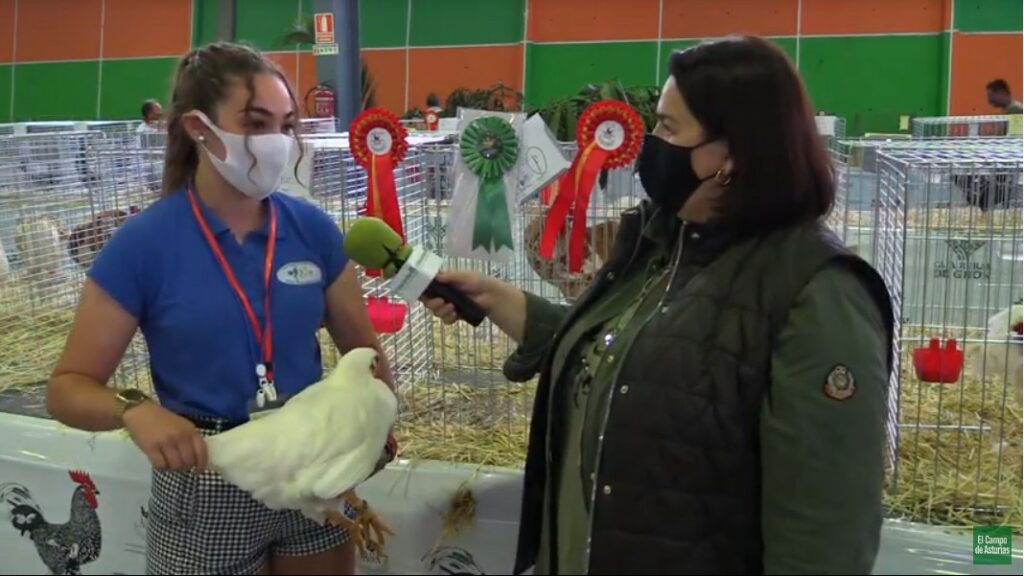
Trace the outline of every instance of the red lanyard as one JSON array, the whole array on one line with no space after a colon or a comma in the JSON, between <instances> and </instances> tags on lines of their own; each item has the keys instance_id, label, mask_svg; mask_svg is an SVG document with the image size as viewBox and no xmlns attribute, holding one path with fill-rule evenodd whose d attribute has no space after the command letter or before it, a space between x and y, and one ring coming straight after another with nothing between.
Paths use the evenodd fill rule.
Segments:
<instances>
[{"instance_id":1,"label":"red lanyard","mask_svg":"<svg viewBox=\"0 0 1024 576\"><path fill-rule=\"evenodd\" d=\"M187 192L194 216L213 254L219 263L230 285L240 302L250 322L256 341L262 352L262 362L256 365L256 376L261 380L265 378L270 384L274 381L272 368L273 350L271 323L270 289L276 242L277 223L276 214L272 202L268 202L269 212L269 237L267 243L264 272L264 306L265 326L261 327L248 298L237 279L231 266L226 259L217 240L203 215L193 189L189 185Z\"/></svg>"}]
</instances>

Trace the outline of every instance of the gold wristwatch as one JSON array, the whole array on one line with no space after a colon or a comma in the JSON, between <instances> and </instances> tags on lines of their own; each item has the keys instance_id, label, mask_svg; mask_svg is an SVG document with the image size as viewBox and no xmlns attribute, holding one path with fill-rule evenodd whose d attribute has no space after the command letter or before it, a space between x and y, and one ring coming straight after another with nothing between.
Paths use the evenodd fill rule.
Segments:
<instances>
[{"instance_id":1,"label":"gold wristwatch","mask_svg":"<svg viewBox=\"0 0 1024 576\"><path fill-rule=\"evenodd\" d=\"M132 389L120 390L116 396L118 406L116 413L117 418L123 421L124 414L130 409L145 402L150 399L145 393L138 389Z\"/></svg>"}]
</instances>

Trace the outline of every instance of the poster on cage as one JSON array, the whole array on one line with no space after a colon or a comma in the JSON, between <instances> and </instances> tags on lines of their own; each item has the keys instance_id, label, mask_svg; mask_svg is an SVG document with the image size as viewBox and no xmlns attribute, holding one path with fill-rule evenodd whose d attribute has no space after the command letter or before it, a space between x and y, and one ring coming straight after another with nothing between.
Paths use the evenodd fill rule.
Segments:
<instances>
[{"instance_id":1,"label":"poster on cage","mask_svg":"<svg viewBox=\"0 0 1024 576\"><path fill-rule=\"evenodd\" d=\"M503 113L464 109L459 112L459 142L454 169L454 185L448 220L446 245L449 256L471 258L501 263L508 263L514 254L513 227L516 211L515 197L518 189L518 159L525 115L520 113Z\"/></svg>"}]
</instances>

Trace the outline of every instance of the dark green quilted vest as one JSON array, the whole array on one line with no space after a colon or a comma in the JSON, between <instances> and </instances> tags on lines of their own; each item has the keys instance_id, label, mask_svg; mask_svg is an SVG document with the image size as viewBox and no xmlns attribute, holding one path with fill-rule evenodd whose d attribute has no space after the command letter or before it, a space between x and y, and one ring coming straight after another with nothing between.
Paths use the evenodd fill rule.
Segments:
<instances>
[{"instance_id":1,"label":"dark green quilted vest","mask_svg":"<svg viewBox=\"0 0 1024 576\"><path fill-rule=\"evenodd\" d=\"M849 267L872 293L891 332L892 309L883 281L871 267L847 251L836 237L818 224L787 229L763 237L720 243L684 236L682 257L661 307L650 319L624 358L614 388L628 387L628 394L613 392L607 423L593 421L584 435L604 436L601 450L583 454L583 462L601 462L593 477L598 486L614 486L614 494L596 490L589 573L670 573L755 574L762 572L760 507L759 414L768 387L773 343L794 301L813 276L826 265L840 261ZM542 365L528 451L516 573L526 569L536 561L546 472L545 443L550 386L548 358ZM625 213L614 253L594 285L569 314L567 325L618 277L629 273L643 252L643 207ZM585 483L589 488L593 469L584 465Z\"/></svg>"}]
</instances>

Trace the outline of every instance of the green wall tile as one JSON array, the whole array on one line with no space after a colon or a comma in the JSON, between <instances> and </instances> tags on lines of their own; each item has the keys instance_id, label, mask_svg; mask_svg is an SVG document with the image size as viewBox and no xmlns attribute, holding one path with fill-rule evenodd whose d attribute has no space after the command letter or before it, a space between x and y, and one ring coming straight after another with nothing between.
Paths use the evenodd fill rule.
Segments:
<instances>
[{"instance_id":1,"label":"green wall tile","mask_svg":"<svg viewBox=\"0 0 1024 576\"><path fill-rule=\"evenodd\" d=\"M193 10L192 14L193 18L192 29L192 46L197 47L215 41L218 34L218 4L217 0L193 0Z\"/></svg>"},{"instance_id":2,"label":"green wall tile","mask_svg":"<svg viewBox=\"0 0 1024 576\"><path fill-rule=\"evenodd\" d=\"M13 71L11 65L0 65L0 122L8 122L12 121L10 104L11 100L11 82Z\"/></svg>"},{"instance_id":3,"label":"green wall tile","mask_svg":"<svg viewBox=\"0 0 1024 576\"><path fill-rule=\"evenodd\" d=\"M1024 26L1024 6L1020 0L955 0L955 13L954 28L964 32L1020 32Z\"/></svg>"},{"instance_id":4,"label":"green wall tile","mask_svg":"<svg viewBox=\"0 0 1024 576\"><path fill-rule=\"evenodd\" d=\"M684 49L698 44L701 40L675 40L673 41L663 41L661 48L661 55L659 77L659 82L662 83L668 78L668 62L673 51ZM796 37L780 37L778 38L770 38L769 40L781 47L795 64L796 61L797 41Z\"/></svg>"},{"instance_id":5,"label":"green wall tile","mask_svg":"<svg viewBox=\"0 0 1024 576\"><path fill-rule=\"evenodd\" d=\"M937 115L944 111L940 90L942 86L942 35L922 35L863 37L826 37L801 39L801 71L817 111L824 110L847 118L847 133L860 134L867 132L897 132L899 115Z\"/></svg>"},{"instance_id":6,"label":"green wall tile","mask_svg":"<svg viewBox=\"0 0 1024 576\"><path fill-rule=\"evenodd\" d=\"M529 44L527 55L527 100L531 105L543 105L552 99L558 99L576 94L586 84L616 79L625 86L652 85L656 82L655 72L657 42L620 42L605 44Z\"/></svg>"},{"instance_id":7,"label":"green wall tile","mask_svg":"<svg viewBox=\"0 0 1024 576\"><path fill-rule=\"evenodd\" d=\"M293 44L286 45L281 42L282 37L293 28L300 17L300 0L239 0L236 6L236 40L247 42L262 50L270 51L295 49ZM307 0L306 4L311 4L311 0Z\"/></svg>"},{"instance_id":8,"label":"green wall tile","mask_svg":"<svg viewBox=\"0 0 1024 576\"><path fill-rule=\"evenodd\" d=\"M101 111L100 117L104 119L138 119L142 102L153 97L166 106L168 102L173 75L177 61L173 58L155 58L153 59L141 59L104 61L102 70Z\"/></svg>"},{"instance_id":9,"label":"green wall tile","mask_svg":"<svg viewBox=\"0 0 1024 576\"><path fill-rule=\"evenodd\" d=\"M19 64L14 67L15 96L15 121L40 120L80 120L95 119L99 70L98 61L79 61L71 62L28 64Z\"/></svg>"},{"instance_id":10,"label":"green wall tile","mask_svg":"<svg viewBox=\"0 0 1024 576\"><path fill-rule=\"evenodd\" d=\"M417 46L517 43L524 40L524 0L412 0L412 21L410 45Z\"/></svg>"},{"instance_id":11,"label":"green wall tile","mask_svg":"<svg viewBox=\"0 0 1024 576\"><path fill-rule=\"evenodd\" d=\"M365 48L375 48L404 47L406 42L407 12L409 0L361 0L359 5L360 27L360 47Z\"/></svg>"}]
</instances>

